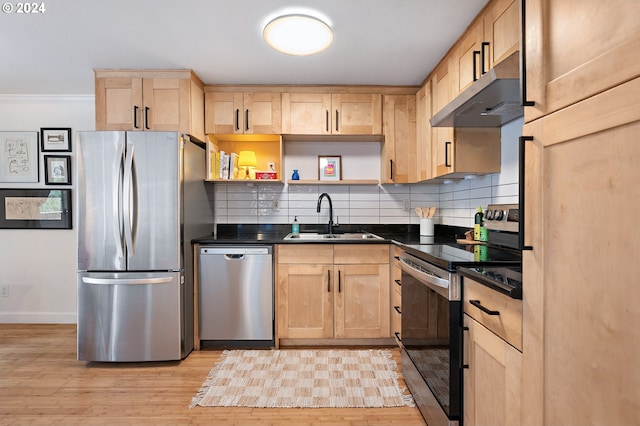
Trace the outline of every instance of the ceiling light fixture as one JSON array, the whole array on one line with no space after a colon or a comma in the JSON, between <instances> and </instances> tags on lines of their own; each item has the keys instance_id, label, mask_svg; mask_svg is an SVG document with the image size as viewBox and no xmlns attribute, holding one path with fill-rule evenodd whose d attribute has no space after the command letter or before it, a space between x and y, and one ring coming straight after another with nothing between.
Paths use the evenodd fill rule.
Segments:
<instances>
[{"instance_id":1,"label":"ceiling light fixture","mask_svg":"<svg viewBox=\"0 0 640 426\"><path fill-rule=\"evenodd\" d=\"M286 54L298 56L305 56L319 53L327 49L333 43L333 32L329 25L319 19L312 16L300 14L290 14L277 17L269 22L265 27L263 31L263 37L265 41L270 47L279 52Z\"/></svg>"}]
</instances>

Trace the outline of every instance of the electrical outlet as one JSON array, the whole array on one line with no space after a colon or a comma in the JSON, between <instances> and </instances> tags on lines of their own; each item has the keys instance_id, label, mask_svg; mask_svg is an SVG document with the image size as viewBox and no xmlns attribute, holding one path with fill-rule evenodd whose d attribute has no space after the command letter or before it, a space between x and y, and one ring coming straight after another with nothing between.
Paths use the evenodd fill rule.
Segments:
<instances>
[{"instance_id":1,"label":"electrical outlet","mask_svg":"<svg viewBox=\"0 0 640 426\"><path fill-rule=\"evenodd\" d=\"M403 210L405 211L409 211L410 209L410 200L405 199L404 201Z\"/></svg>"},{"instance_id":2,"label":"electrical outlet","mask_svg":"<svg viewBox=\"0 0 640 426\"><path fill-rule=\"evenodd\" d=\"M278 199L274 199L273 202L273 211L280 211L280 204Z\"/></svg>"},{"instance_id":3,"label":"electrical outlet","mask_svg":"<svg viewBox=\"0 0 640 426\"><path fill-rule=\"evenodd\" d=\"M9 297L9 285L4 285L0 287L0 296L3 297Z\"/></svg>"}]
</instances>

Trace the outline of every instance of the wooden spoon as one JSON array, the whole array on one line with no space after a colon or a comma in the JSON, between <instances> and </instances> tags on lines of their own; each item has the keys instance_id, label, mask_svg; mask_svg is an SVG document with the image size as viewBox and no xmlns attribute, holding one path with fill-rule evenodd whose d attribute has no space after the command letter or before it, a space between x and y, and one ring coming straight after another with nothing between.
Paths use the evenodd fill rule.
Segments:
<instances>
[{"instance_id":1,"label":"wooden spoon","mask_svg":"<svg viewBox=\"0 0 640 426\"><path fill-rule=\"evenodd\" d=\"M423 216L422 208L418 207L417 208L416 206L415 211L418 216L418 217L422 218Z\"/></svg>"}]
</instances>

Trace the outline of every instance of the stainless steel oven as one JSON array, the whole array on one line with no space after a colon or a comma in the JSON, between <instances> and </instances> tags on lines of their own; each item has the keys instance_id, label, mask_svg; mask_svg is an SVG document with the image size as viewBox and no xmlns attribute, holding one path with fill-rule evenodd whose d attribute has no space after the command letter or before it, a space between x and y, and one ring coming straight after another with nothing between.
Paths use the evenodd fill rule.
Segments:
<instances>
[{"instance_id":1,"label":"stainless steel oven","mask_svg":"<svg viewBox=\"0 0 640 426\"><path fill-rule=\"evenodd\" d=\"M402 372L405 380L421 413L430 426L458 424L461 415L462 393L462 373L460 366L462 357L461 338L462 305L459 275L435 266L405 251L400 257L402 292L401 318Z\"/></svg>"},{"instance_id":2,"label":"stainless steel oven","mask_svg":"<svg viewBox=\"0 0 640 426\"><path fill-rule=\"evenodd\" d=\"M503 266L516 267L521 265L521 252L517 250L519 217L517 205L491 205L486 209L487 215L486 225L489 230L489 243L484 245L448 244L406 245L400 258L402 295L400 343L402 351L402 368L403 376L424 418L430 426L461 424L463 400L462 323L461 280L458 267Z\"/></svg>"}]
</instances>

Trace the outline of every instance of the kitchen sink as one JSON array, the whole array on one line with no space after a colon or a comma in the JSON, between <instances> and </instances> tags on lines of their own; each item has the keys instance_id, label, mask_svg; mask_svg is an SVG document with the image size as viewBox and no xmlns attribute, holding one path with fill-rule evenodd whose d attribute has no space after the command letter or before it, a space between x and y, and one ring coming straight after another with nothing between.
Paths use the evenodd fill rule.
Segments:
<instances>
[{"instance_id":1,"label":"kitchen sink","mask_svg":"<svg viewBox=\"0 0 640 426\"><path fill-rule=\"evenodd\" d=\"M293 234L291 233L284 237L285 240L303 240L307 241L320 240L351 240L374 239L381 239L383 238L374 234L366 232L358 232L354 233L341 233L337 234L319 233L307 233Z\"/></svg>"}]
</instances>

